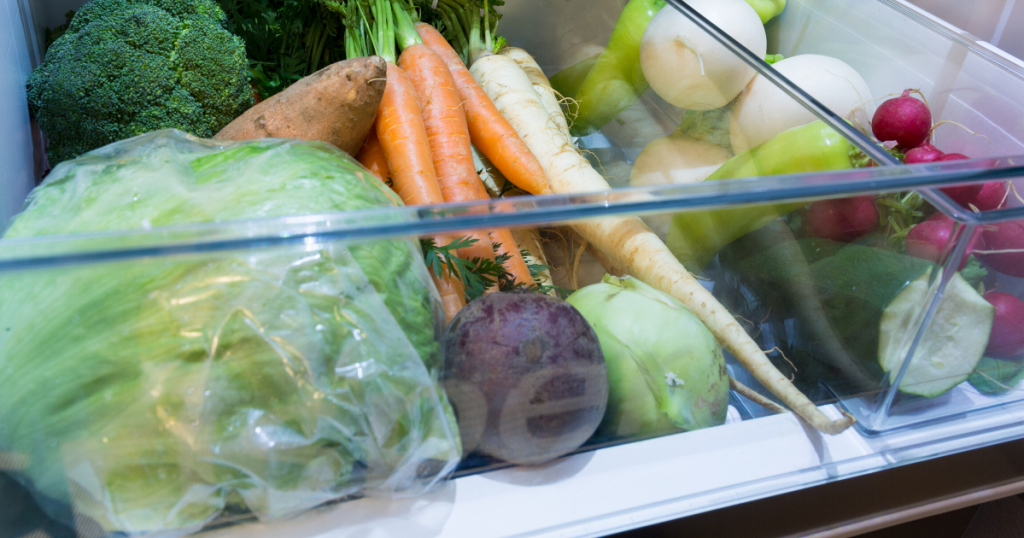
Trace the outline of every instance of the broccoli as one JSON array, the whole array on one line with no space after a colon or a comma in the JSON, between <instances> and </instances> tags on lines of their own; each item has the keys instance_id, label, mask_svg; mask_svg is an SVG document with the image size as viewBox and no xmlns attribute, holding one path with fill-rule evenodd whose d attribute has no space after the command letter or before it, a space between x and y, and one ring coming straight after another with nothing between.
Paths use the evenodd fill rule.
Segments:
<instances>
[{"instance_id":1,"label":"broccoli","mask_svg":"<svg viewBox=\"0 0 1024 538\"><path fill-rule=\"evenodd\" d=\"M29 109L50 141L47 153L52 166L113 142L163 128L176 128L207 139L253 105L244 41L225 30L226 16L214 0L91 0L76 13L64 34L48 48L44 62L32 73L27 84Z\"/></svg>"}]
</instances>

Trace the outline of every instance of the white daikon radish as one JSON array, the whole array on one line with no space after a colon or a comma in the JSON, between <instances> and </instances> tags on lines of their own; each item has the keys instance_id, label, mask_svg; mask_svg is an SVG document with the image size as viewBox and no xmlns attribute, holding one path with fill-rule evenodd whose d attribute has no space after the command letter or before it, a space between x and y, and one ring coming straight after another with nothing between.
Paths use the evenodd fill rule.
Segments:
<instances>
[{"instance_id":1,"label":"white daikon radish","mask_svg":"<svg viewBox=\"0 0 1024 538\"><path fill-rule=\"evenodd\" d=\"M816 117L796 100L790 97L764 76L756 75L744 90L735 104L730 123L730 138L734 151L738 153L759 145L785 130L815 121ZM849 117L861 107L870 118L873 111L872 97L868 85L857 71L841 60L827 56L807 54L787 58L772 65L776 70L841 117Z\"/></svg>"},{"instance_id":2,"label":"white daikon radish","mask_svg":"<svg viewBox=\"0 0 1024 538\"><path fill-rule=\"evenodd\" d=\"M666 101L678 107L693 110L707 110L721 107L732 101L755 75L755 71L711 36L674 8L668 7L660 11L649 24L643 36L640 49L641 68L652 89ZM767 40L764 28L756 11L744 0L688 0L688 4L711 22L727 33L760 58L766 57Z\"/></svg>"}]
</instances>

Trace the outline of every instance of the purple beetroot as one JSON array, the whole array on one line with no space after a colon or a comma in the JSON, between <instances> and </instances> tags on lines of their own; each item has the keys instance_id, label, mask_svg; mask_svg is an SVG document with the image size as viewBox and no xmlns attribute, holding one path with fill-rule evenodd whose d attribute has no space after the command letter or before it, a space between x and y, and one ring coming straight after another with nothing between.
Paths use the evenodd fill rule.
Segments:
<instances>
[{"instance_id":1,"label":"purple beetroot","mask_svg":"<svg viewBox=\"0 0 1024 538\"><path fill-rule=\"evenodd\" d=\"M875 137L881 141L896 141L902 148L916 148L928 139L932 125L932 118L930 110L926 103L909 95L911 90L907 89L900 97L887 100L878 107L872 119L872 130Z\"/></svg>"}]
</instances>

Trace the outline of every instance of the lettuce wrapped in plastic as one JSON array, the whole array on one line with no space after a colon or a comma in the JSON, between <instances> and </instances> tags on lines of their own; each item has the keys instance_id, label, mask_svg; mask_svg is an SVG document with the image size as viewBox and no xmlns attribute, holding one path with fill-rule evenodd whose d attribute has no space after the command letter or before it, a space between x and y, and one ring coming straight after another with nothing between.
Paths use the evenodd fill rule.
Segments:
<instances>
[{"instance_id":1,"label":"lettuce wrapped in plastic","mask_svg":"<svg viewBox=\"0 0 1024 538\"><path fill-rule=\"evenodd\" d=\"M450 408L430 369L438 364L436 291L412 241L387 240L355 244L331 241L0 273L0 452L27 456L27 466L17 474L51 515L68 522L87 517L109 532L182 534L193 531L227 511L249 510L263 518L285 517L333 499L365 493L416 494L444 477L456 464L461 450ZM378 208L397 204L386 187L341 151L319 143L273 140L223 144L196 139L176 131L161 131L114 144L58 166L7 230L5 238L134 229L167 225Z\"/></svg>"}]
</instances>

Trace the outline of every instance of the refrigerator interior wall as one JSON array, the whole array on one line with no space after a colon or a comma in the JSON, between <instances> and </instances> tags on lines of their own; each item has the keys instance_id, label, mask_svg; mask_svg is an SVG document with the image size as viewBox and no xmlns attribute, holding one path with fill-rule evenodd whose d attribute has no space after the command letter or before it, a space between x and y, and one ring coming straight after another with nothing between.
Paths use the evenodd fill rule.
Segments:
<instances>
[{"instance_id":1,"label":"refrigerator interior wall","mask_svg":"<svg viewBox=\"0 0 1024 538\"><path fill-rule=\"evenodd\" d=\"M3 142L0 146L0 162L4 163L4 170L0 177L0 228L4 228L8 219L20 211L24 198L34 185L35 171L33 152L32 129L26 104L25 81L34 66L39 62L40 54L34 16L38 18L39 6L31 4L26 0L0 0L0 71L0 131L3 135Z\"/></svg>"},{"instance_id":2,"label":"refrigerator interior wall","mask_svg":"<svg viewBox=\"0 0 1024 538\"><path fill-rule=\"evenodd\" d=\"M1024 58L1024 36L1018 31L1024 23L1024 3L1014 0L976 0L972 2L953 2L942 0L910 0L911 3L942 19L1019 58Z\"/></svg>"}]
</instances>

